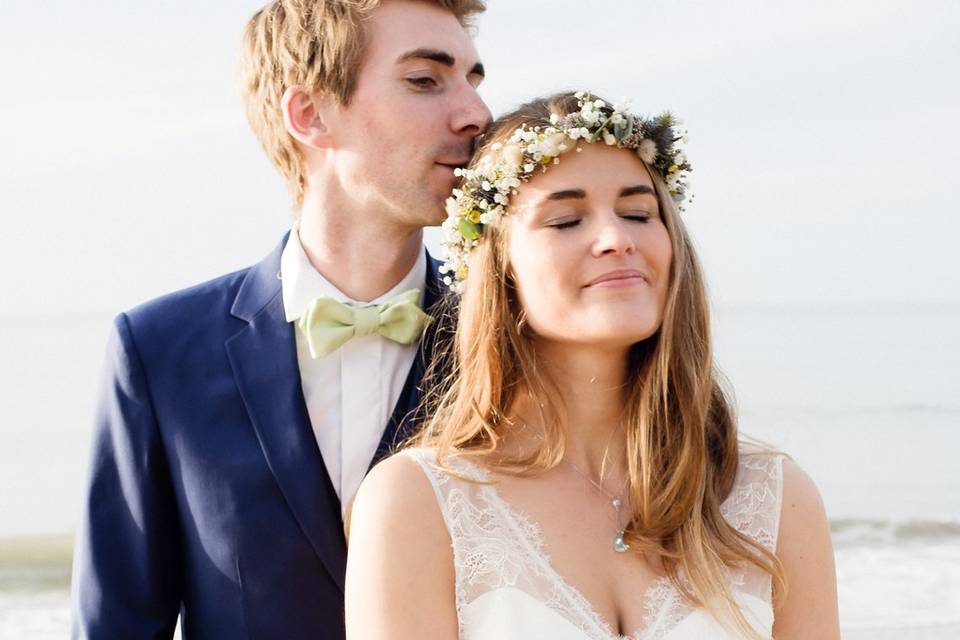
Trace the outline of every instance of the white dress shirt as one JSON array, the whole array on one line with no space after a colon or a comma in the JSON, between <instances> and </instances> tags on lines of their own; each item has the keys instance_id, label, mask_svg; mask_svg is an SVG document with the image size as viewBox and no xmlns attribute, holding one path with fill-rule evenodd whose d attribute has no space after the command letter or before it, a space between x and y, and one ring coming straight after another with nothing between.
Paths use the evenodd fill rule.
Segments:
<instances>
[{"instance_id":1,"label":"white dress shirt","mask_svg":"<svg viewBox=\"0 0 960 640\"><path fill-rule=\"evenodd\" d=\"M376 334L352 338L333 353L316 359L311 357L305 336L294 326L302 389L313 431L330 478L341 502L341 513L345 516L367 471L402 390L417 353L417 344L403 345ZM281 257L282 295L286 320L295 323L315 298L325 295L350 306L365 306L381 303L394 296L412 289L424 290L427 262L423 252L409 273L389 291L372 301L364 302L352 300L321 275L309 261L300 242L298 225L294 225Z\"/></svg>"}]
</instances>

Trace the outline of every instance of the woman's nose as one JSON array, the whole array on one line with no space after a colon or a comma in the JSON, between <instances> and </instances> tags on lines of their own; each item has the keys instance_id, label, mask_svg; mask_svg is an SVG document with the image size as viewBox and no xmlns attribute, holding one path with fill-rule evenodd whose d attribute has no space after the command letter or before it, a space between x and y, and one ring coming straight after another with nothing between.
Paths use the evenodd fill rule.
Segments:
<instances>
[{"instance_id":1,"label":"woman's nose","mask_svg":"<svg viewBox=\"0 0 960 640\"><path fill-rule=\"evenodd\" d=\"M594 246L594 255L615 254L632 254L636 249L634 238L627 227L628 222L616 214L609 214L599 219Z\"/></svg>"}]
</instances>

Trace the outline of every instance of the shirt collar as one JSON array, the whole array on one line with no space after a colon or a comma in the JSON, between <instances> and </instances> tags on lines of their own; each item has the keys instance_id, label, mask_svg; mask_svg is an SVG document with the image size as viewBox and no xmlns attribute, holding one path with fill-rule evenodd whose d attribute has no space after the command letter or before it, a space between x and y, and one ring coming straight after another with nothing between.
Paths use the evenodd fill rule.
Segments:
<instances>
[{"instance_id":1,"label":"shirt collar","mask_svg":"<svg viewBox=\"0 0 960 640\"><path fill-rule=\"evenodd\" d=\"M288 322L294 322L298 320L311 302L317 297L326 296L345 304L356 306L367 306L381 303L399 294L412 289L421 289L421 306L427 271L427 260L425 251L421 251L419 257L412 268L397 284L384 294L369 302L354 300L342 292L319 272L310 262L302 246L299 236L299 224L295 224L291 230L289 238L281 256L280 273L285 317Z\"/></svg>"}]
</instances>

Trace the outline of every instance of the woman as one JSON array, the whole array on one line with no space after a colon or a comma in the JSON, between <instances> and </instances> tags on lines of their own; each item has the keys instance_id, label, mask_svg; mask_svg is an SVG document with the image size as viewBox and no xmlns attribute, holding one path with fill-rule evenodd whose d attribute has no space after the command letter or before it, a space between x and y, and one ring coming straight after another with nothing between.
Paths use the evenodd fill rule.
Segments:
<instances>
[{"instance_id":1,"label":"woman","mask_svg":"<svg viewBox=\"0 0 960 640\"><path fill-rule=\"evenodd\" d=\"M679 145L683 137L669 114L646 120L581 92L534 101L495 121L448 206L446 282L461 296L454 347L455 373L438 396L415 446L381 463L366 479L353 508L346 590L348 638L482 639L747 638L838 638L835 578L827 521L815 485L790 459L739 444L732 410L713 372L707 303L698 262L677 209L686 196L689 165Z\"/></svg>"}]
</instances>

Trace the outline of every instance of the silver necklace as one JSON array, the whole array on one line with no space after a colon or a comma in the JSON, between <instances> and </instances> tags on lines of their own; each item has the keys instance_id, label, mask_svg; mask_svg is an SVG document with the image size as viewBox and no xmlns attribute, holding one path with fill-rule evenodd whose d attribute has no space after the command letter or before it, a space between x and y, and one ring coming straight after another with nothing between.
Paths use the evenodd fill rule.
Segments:
<instances>
[{"instance_id":1,"label":"silver necklace","mask_svg":"<svg viewBox=\"0 0 960 640\"><path fill-rule=\"evenodd\" d=\"M630 545L624 542L625 531L622 524L621 514L622 500L620 495L614 495L605 490L602 485L597 482L574 464L568 460L563 460L577 473L592 484L593 486L611 501L611 505L616 512L617 528L613 544L613 550L618 553L625 553L630 549Z\"/></svg>"}]
</instances>

